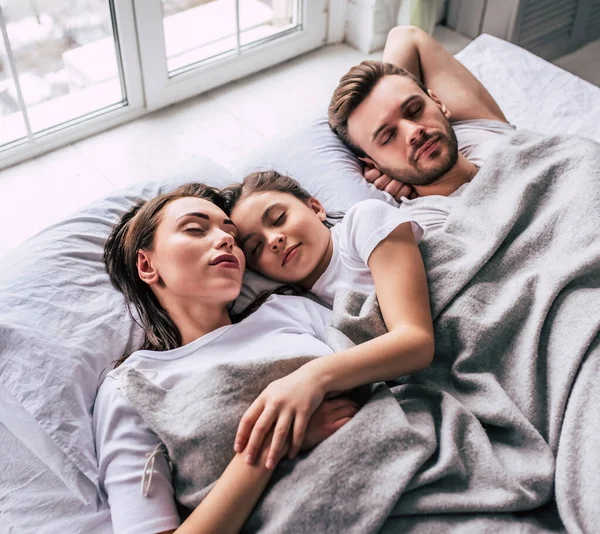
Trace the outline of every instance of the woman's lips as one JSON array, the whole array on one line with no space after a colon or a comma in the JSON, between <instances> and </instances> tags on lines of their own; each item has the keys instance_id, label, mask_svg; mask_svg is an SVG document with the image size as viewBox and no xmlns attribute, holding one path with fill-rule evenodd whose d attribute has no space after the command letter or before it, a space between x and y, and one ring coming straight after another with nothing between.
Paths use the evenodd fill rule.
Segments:
<instances>
[{"instance_id":1,"label":"woman's lips","mask_svg":"<svg viewBox=\"0 0 600 534\"><path fill-rule=\"evenodd\" d=\"M285 254L283 259L282 266L283 266L290 262L297 254L300 243L298 244L293 246L289 248L288 249Z\"/></svg>"},{"instance_id":2,"label":"woman's lips","mask_svg":"<svg viewBox=\"0 0 600 534\"><path fill-rule=\"evenodd\" d=\"M212 264L210 265L222 267L226 268L239 269L239 262L237 258L233 255L225 254L218 257L210 263Z\"/></svg>"}]
</instances>

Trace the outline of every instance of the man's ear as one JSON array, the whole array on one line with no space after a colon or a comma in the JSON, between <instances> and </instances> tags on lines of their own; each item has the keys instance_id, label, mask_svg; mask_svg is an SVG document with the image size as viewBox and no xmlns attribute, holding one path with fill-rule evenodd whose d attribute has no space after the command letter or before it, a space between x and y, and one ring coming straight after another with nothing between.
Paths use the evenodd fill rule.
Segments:
<instances>
[{"instance_id":1,"label":"man's ear","mask_svg":"<svg viewBox=\"0 0 600 534\"><path fill-rule=\"evenodd\" d=\"M152 255L150 251L138 250L137 257L137 266L138 274L141 280L149 285L156 284L161 278L152 263Z\"/></svg>"},{"instance_id":2,"label":"man's ear","mask_svg":"<svg viewBox=\"0 0 600 534\"><path fill-rule=\"evenodd\" d=\"M447 119L451 118L451 113L446 107L444 103L429 89L428 88L427 92L429 96L438 106L446 118Z\"/></svg>"},{"instance_id":3,"label":"man's ear","mask_svg":"<svg viewBox=\"0 0 600 534\"><path fill-rule=\"evenodd\" d=\"M315 212L321 221L325 221L327 217L325 208L323 206L316 198L312 197L307 201L308 206Z\"/></svg>"},{"instance_id":4,"label":"man's ear","mask_svg":"<svg viewBox=\"0 0 600 534\"><path fill-rule=\"evenodd\" d=\"M376 168L378 169L377 163L369 157L368 156L362 157L359 156L358 159L366 165L372 168Z\"/></svg>"}]
</instances>

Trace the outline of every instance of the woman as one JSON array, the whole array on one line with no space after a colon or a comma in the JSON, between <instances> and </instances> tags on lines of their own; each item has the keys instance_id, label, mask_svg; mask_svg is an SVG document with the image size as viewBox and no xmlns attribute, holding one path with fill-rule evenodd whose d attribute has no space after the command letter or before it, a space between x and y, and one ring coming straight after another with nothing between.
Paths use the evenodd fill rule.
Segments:
<instances>
[{"instance_id":1,"label":"woman","mask_svg":"<svg viewBox=\"0 0 600 534\"><path fill-rule=\"evenodd\" d=\"M210 493L182 524L178 515L167 459L153 454L161 444L159 440L119 388L126 369L136 368L167 390L180 380L220 363L242 362L260 358L306 355L323 356L333 352L325 343L325 327L329 314L326 309L302 297L272 295L255 312L235 323L228 312L228 305L239 295L245 266L244 255L236 244L236 228L223 211L223 201L218 191L200 184L189 184L137 206L125 215L113 230L105 246L105 263L112 283L136 309L144 334L143 348L118 362L117 367L109 373L99 389L94 410L94 428L101 486L108 498L115 532L187 532L236 532L241 528L273 473L265 465L270 435L259 453L260 461L250 466L239 453L235 456ZM310 448L343 426L357 411L352 401L340 398L322 403L310 423L302 446ZM152 478L150 489L144 476L150 459Z\"/></svg>"}]
</instances>

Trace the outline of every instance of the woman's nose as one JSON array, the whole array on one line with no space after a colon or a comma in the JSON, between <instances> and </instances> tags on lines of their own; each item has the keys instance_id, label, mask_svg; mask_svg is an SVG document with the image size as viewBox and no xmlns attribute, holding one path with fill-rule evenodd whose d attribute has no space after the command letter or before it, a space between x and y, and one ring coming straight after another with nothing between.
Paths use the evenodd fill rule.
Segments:
<instances>
[{"instance_id":1,"label":"woman's nose","mask_svg":"<svg viewBox=\"0 0 600 534\"><path fill-rule=\"evenodd\" d=\"M227 248L231 250L233 247L235 243L235 239L231 234L224 232L221 233L223 234L219 237L218 248Z\"/></svg>"},{"instance_id":2,"label":"woman's nose","mask_svg":"<svg viewBox=\"0 0 600 534\"><path fill-rule=\"evenodd\" d=\"M285 247L285 239L283 235L281 234L275 234L270 240L269 246L273 252L282 251Z\"/></svg>"}]
</instances>

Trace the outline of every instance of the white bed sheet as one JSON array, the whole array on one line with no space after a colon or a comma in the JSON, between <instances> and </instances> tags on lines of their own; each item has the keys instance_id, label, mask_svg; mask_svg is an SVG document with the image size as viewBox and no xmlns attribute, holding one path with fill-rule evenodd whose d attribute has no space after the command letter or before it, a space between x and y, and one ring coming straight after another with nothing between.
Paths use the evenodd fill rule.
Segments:
<instances>
[{"instance_id":1,"label":"white bed sheet","mask_svg":"<svg viewBox=\"0 0 600 534\"><path fill-rule=\"evenodd\" d=\"M509 122L520 128L536 131L545 134L575 134L590 138L600 142L600 88L552 64L517 46L484 33L455 55L485 86L500 106Z\"/></svg>"},{"instance_id":2,"label":"white bed sheet","mask_svg":"<svg viewBox=\"0 0 600 534\"><path fill-rule=\"evenodd\" d=\"M55 534L59 532L71 534L112 534L109 506L98 503L98 507L94 505L84 505L41 460L0 423L0 451L2 451L2 468L0 472L0 533L5 534Z\"/></svg>"}]
</instances>

